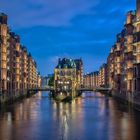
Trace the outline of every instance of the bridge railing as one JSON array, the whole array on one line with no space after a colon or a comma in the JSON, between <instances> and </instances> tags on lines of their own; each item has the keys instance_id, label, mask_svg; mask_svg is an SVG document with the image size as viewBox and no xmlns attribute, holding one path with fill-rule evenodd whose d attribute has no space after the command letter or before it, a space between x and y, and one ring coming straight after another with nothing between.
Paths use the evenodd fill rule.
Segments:
<instances>
[{"instance_id":1,"label":"bridge railing","mask_svg":"<svg viewBox=\"0 0 140 140\"><path fill-rule=\"evenodd\" d=\"M91 88L85 87L84 88L80 88L77 90L82 91L110 91L111 89L112 88L99 87L91 87L93 88L89 87Z\"/></svg>"},{"instance_id":2,"label":"bridge railing","mask_svg":"<svg viewBox=\"0 0 140 140\"><path fill-rule=\"evenodd\" d=\"M28 91L37 91L41 90L39 91L44 90L49 91L50 89L50 91L55 89L52 87L46 86L48 87L41 87L28 89Z\"/></svg>"}]
</instances>

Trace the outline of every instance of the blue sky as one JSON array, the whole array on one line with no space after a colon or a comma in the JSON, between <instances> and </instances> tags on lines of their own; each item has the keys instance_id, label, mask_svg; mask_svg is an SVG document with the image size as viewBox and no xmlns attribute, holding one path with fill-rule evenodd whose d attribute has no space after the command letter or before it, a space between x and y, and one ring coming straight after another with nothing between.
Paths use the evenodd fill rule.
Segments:
<instances>
[{"instance_id":1,"label":"blue sky","mask_svg":"<svg viewBox=\"0 0 140 140\"><path fill-rule=\"evenodd\" d=\"M116 34L120 32L124 24L126 16L127 11L131 10L135 10L135 0L71 0L21 0L0 0L0 11L6 13L9 17L8 22L12 30L21 36L21 43L26 46L31 53L37 62L38 68L43 76L49 74L47 73L52 73L55 66L59 57L82 58L84 63L84 72L90 72L98 69L102 63L106 62L106 59L111 47L115 42Z\"/></svg>"}]
</instances>

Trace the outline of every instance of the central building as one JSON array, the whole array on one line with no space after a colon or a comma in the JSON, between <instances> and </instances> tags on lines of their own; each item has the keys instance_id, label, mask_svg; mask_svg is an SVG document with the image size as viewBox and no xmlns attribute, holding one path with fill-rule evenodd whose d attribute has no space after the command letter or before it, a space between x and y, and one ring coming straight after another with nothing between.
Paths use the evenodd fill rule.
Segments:
<instances>
[{"instance_id":1,"label":"central building","mask_svg":"<svg viewBox=\"0 0 140 140\"><path fill-rule=\"evenodd\" d=\"M58 64L55 69L54 74L54 87L55 91L54 95L55 95L54 97L58 100L63 100L67 99L70 100L77 96L78 95L76 91L79 86L77 79L77 66L75 62L75 60L66 58L60 59L59 57Z\"/></svg>"}]
</instances>

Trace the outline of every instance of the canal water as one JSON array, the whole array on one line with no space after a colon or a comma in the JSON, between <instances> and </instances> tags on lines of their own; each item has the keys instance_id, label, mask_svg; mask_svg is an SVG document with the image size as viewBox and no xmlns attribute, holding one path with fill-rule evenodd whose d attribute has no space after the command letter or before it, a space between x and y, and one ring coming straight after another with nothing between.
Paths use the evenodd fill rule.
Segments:
<instances>
[{"instance_id":1,"label":"canal water","mask_svg":"<svg viewBox=\"0 0 140 140\"><path fill-rule=\"evenodd\" d=\"M39 92L39 93L21 102L11 105L4 110L0 112L0 140L140 140L140 112L135 111L126 106L123 105L111 98L106 97L99 93L95 93L89 92L83 93L82 97L80 97L71 103L57 103L49 98L47 92Z\"/></svg>"}]
</instances>

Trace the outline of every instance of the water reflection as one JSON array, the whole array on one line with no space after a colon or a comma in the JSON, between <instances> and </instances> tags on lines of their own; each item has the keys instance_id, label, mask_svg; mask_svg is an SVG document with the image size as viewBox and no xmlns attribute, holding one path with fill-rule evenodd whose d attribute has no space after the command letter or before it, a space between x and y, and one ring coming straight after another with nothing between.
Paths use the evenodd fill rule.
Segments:
<instances>
[{"instance_id":1,"label":"water reflection","mask_svg":"<svg viewBox=\"0 0 140 140\"><path fill-rule=\"evenodd\" d=\"M9 106L5 111L0 113L0 140L35 140L33 139L42 140L54 140L52 139L59 140L87 140L91 139L98 140L131 140L140 139L139 131L140 129L140 113L133 110L115 101L111 98L106 97L102 94L98 93L85 93L82 97L77 99L70 103L58 103L50 99L49 99L47 91L42 93L40 91L38 94L19 103Z\"/></svg>"}]
</instances>

